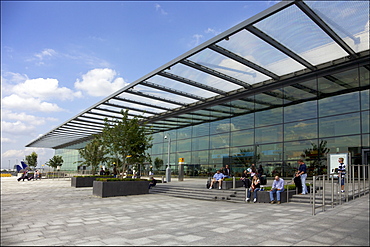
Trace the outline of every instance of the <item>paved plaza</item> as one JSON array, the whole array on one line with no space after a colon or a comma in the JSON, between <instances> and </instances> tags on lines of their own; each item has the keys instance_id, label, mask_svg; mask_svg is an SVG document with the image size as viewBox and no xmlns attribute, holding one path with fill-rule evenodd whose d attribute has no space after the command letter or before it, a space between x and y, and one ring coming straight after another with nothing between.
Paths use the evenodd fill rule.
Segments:
<instances>
[{"instance_id":1,"label":"paved plaza","mask_svg":"<svg viewBox=\"0 0 370 247\"><path fill-rule=\"evenodd\" d=\"M42 246L95 245L99 246L112 245L130 245L145 246L162 245L169 246L184 245L229 246L238 245L243 246L250 245L254 246L289 245L336 245L369 246L369 194L334 208L329 208L323 213L320 208L313 217L311 206L295 203L272 204L262 203L233 203L222 201L209 201L179 198L156 194L103 198L92 196L92 188L73 188L70 180L49 180L17 182L15 177L2 177L1 182L1 246ZM183 184L199 181L189 179L184 182L173 181L172 184ZM205 184L205 179L200 182Z\"/></svg>"}]
</instances>

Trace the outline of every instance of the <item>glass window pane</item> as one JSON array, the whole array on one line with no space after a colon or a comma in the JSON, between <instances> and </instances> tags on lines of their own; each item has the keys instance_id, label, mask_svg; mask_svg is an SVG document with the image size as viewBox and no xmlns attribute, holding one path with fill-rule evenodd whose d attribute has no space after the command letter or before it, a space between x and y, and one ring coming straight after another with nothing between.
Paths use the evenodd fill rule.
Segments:
<instances>
[{"instance_id":1,"label":"glass window pane","mask_svg":"<svg viewBox=\"0 0 370 247\"><path fill-rule=\"evenodd\" d=\"M350 114L344 114L336 116L331 117L321 118L319 120L319 138L334 136L344 135L359 134L360 132L360 113L354 113Z\"/></svg>"},{"instance_id":2,"label":"glass window pane","mask_svg":"<svg viewBox=\"0 0 370 247\"><path fill-rule=\"evenodd\" d=\"M282 147L283 147L282 143L276 143L274 144L258 145L257 152L258 158L258 162L273 161L279 161L281 162L283 158L283 152Z\"/></svg>"},{"instance_id":3,"label":"glass window pane","mask_svg":"<svg viewBox=\"0 0 370 247\"><path fill-rule=\"evenodd\" d=\"M306 15L294 5L291 6L255 24L255 26L302 57L311 64L315 65L334 60L341 57L349 55L337 44L322 30Z\"/></svg>"},{"instance_id":4,"label":"glass window pane","mask_svg":"<svg viewBox=\"0 0 370 247\"><path fill-rule=\"evenodd\" d=\"M370 109L370 90L363 90L365 91L361 91L361 109L364 110Z\"/></svg>"},{"instance_id":5,"label":"glass window pane","mask_svg":"<svg viewBox=\"0 0 370 247\"><path fill-rule=\"evenodd\" d=\"M248 167L253 163L255 162L255 155L254 157L256 146L245 146L243 147L231 148L230 150L233 162L233 170L235 173L235 167L239 167L240 168L238 171L242 172Z\"/></svg>"},{"instance_id":6,"label":"glass window pane","mask_svg":"<svg viewBox=\"0 0 370 247\"><path fill-rule=\"evenodd\" d=\"M276 108L262 111L258 112L255 113L255 126L257 127L275 124L282 123L283 121L283 109L281 106L280 108Z\"/></svg>"},{"instance_id":7,"label":"glass window pane","mask_svg":"<svg viewBox=\"0 0 370 247\"><path fill-rule=\"evenodd\" d=\"M178 141L180 139L190 138L191 136L192 131L192 127L191 126L189 127L182 128L177 130L177 137Z\"/></svg>"},{"instance_id":8,"label":"glass window pane","mask_svg":"<svg viewBox=\"0 0 370 247\"><path fill-rule=\"evenodd\" d=\"M242 57L280 76L304 69L304 66L294 60L270 45L249 32L245 30L243 30L229 37L229 40L224 40L220 41L217 45L221 46Z\"/></svg>"},{"instance_id":9,"label":"glass window pane","mask_svg":"<svg viewBox=\"0 0 370 247\"><path fill-rule=\"evenodd\" d=\"M360 110L359 99L359 93L357 92L352 92L354 93L349 93L341 95L320 99L318 103L319 105L319 116L322 117L337 114L345 113L349 112L358 111Z\"/></svg>"},{"instance_id":10,"label":"glass window pane","mask_svg":"<svg viewBox=\"0 0 370 247\"><path fill-rule=\"evenodd\" d=\"M369 49L369 1L305 1L305 3L315 11L320 17L322 19L356 52L358 52Z\"/></svg>"},{"instance_id":11,"label":"glass window pane","mask_svg":"<svg viewBox=\"0 0 370 247\"><path fill-rule=\"evenodd\" d=\"M230 133L222 133L224 134L219 134L211 135L210 140L210 148L212 149L219 148L230 147L229 140Z\"/></svg>"},{"instance_id":12,"label":"glass window pane","mask_svg":"<svg viewBox=\"0 0 370 247\"><path fill-rule=\"evenodd\" d=\"M175 143L177 143L177 152L180 152L191 151L191 139L182 139L184 140L179 140ZM172 141L171 144L172 145L173 145Z\"/></svg>"},{"instance_id":13,"label":"glass window pane","mask_svg":"<svg viewBox=\"0 0 370 247\"><path fill-rule=\"evenodd\" d=\"M204 150L209 149L209 140L210 140L209 136L202 136L204 137L194 138L192 140L192 150Z\"/></svg>"},{"instance_id":14,"label":"glass window pane","mask_svg":"<svg viewBox=\"0 0 370 247\"><path fill-rule=\"evenodd\" d=\"M250 145L254 143L254 132L253 128L248 130L237 131L231 132L231 145L232 147L237 146Z\"/></svg>"},{"instance_id":15,"label":"glass window pane","mask_svg":"<svg viewBox=\"0 0 370 247\"><path fill-rule=\"evenodd\" d=\"M254 126L254 114L247 114L232 118L231 119L231 123L236 130L245 129L253 128Z\"/></svg>"},{"instance_id":16,"label":"glass window pane","mask_svg":"<svg viewBox=\"0 0 370 247\"><path fill-rule=\"evenodd\" d=\"M284 126L284 141L302 140L309 139L317 138L317 120L315 119L313 120L303 121L286 124Z\"/></svg>"},{"instance_id":17,"label":"glass window pane","mask_svg":"<svg viewBox=\"0 0 370 247\"><path fill-rule=\"evenodd\" d=\"M316 101L312 101L304 102L299 104L287 106L284 109L284 122L289 122L307 119L316 118L317 118L317 101L315 100Z\"/></svg>"},{"instance_id":18,"label":"glass window pane","mask_svg":"<svg viewBox=\"0 0 370 247\"><path fill-rule=\"evenodd\" d=\"M370 133L370 111L365 111L363 112L362 113L362 133Z\"/></svg>"},{"instance_id":19,"label":"glass window pane","mask_svg":"<svg viewBox=\"0 0 370 247\"><path fill-rule=\"evenodd\" d=\"M362 137L362 146L365 147L369 147L370 145L370 134L363 134Z\"/></svg>"},{"instance_id":20,"label":"glass window pane","mask_svg":"<svg viewBox=\"0 0 370 247\"><path fill-rule=\"evenodd\" d=\"M370 78L370 73L369 69L362 67L360 67L360 86L362 87L370 85L370 81L369 76Z\"/></svg>"},{"instance_id":21,"label":"glass window pane","mask_svg":"<svg viewBox=\"0 0 370 247\"><path fill-rule=\"evenodd\" d=\"M229 132L231 128L230 125L230 118L229 118L221 120L212 122L211 121L210 127L210 131L211 135L219 133Z\"/></svg>"},{"instance_id":22,"label":"glass window pane","mask_svg":"<svg viewBox=\"0 0 370 247\"><path fill-rule=\"evenodd\" d=\"M204 124L200 124L193 126L192 134L194 138L195 137L196 137L209 135L210 127L210 123L202 123Z\"/></svg>"},{"instance_id":23,"label":"glass window pane","mask_svg":"<svg viewBox=\"0 0 370 247\"><path fill-rule=\"evenodd\" d=\"M349 151L349 147L359 147L361 144L361 135L357 135L353 136L349 136L332 138L326 138L325 141L327 141L327 148L330 149L330 153L336 153L334 152L341 153L345 153Z\"/></svg>"},{"instance_id":24,"label":"glass window pane","mask_svg":"<svg viewBox=\"0 0 370 247\"><path fill-rule=\"evenodd\" d=\"M273 126L260 128L256 128L255 131L256 131L255 135L255 139L256 143L260 144L264 143L281 142L282 140L282 135L283 129L282 125L277 125Z\"/></svg>"},{"instance_id":25,"label":"glass window pane","mask_svg":"<svg viewBox=\"0 0 370 247\"><path fill-rule=\"evenodd\" d=\"M223 163L223 160L229 158L229 148L224 148L222 149L214 149L210 150L210 163L212 164L216 164L217 166L217 168L221 168Z\"/></svg>"},{"instance_id":26,"label":"glass window pane","mask_svg":"<svg viewBox=\"0 0 370 247\"><path fill-rule=\"evenodd\" d=\"M208 67L221 73L240 80L250 85L258 83L267 80L271 78L255 70L232 59L226 57L209 49L206 49L196 54L189 58L189 60L193 61L206 67Z\"/></svg>"},{"instance_id":27,"label":"glass window pane","mask_svg":"<svg viewBox=\"0 0 370 247\"><path fill-rule=\"evenodd\" d=\"M284 145L284 152L285 160L289 162L291 162L291 164L295 163L298 159L304 159L306 155L305 151L311 149L315 144L317 147L317 139L313 139L315 140L305 140L301 141L285 142ZM318 156L314 154L312 154L316 157Z\"/></svg>"}]
</instances>

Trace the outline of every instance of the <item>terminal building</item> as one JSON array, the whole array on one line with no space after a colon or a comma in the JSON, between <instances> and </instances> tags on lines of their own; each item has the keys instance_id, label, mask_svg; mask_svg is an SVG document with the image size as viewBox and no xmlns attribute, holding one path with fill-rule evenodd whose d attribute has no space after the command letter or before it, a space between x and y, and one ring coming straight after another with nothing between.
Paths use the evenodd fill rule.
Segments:
<instances>
[{"instance_id":1,"label":"terminal building","mask_svg":"<svg viewBox=\"0 0 370 247\"><path fill-rule=\"evenodd\" d=\"M128 109L130 116L139 116L153 131L153 146L149 151L153 163L144 166L154 165L155 158L164 161L160 170L164 170L168 163L176 176L180 157L184 161L185 176L205 176L228 164L237 176L253 163L262 166L266 175L292 176L296 168L298 159L304 159L308 167L308 176L329 173L327 158L329 154L347 153L351 164L369 164L370 156L370 116L369 1L294 1L282 1L207 41L128 85L97 103L28 144L27 147L55 148L55 155L62 155L64 160L62 170L90 169L78 167L76 162L79 158L78 149L83 148L91 139L93 134L101 133L105 119L121 118L120 111Z\"/></svg>"}]
</instances>

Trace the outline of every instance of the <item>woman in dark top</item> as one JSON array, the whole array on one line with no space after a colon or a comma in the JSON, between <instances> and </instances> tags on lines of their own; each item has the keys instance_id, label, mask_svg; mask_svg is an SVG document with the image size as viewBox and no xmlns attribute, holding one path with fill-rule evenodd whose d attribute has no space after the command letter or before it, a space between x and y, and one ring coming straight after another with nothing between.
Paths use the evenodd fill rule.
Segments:
<instances>
[{"instance_id":1,"label":"woman in dark top","mask_svg":"<svg viewBox=\"0 0 370 247\"><path fill-rule=\"evenodd\" d=\"M254 194L254 198L253 202L256 203L257 201L257 193L260 189L260 180L257 175L254 175L253 179L252 180L250 189L248 190L247 197L246 201L249 202L251 194L252 191Z\"/></svg>"}]
</instances>

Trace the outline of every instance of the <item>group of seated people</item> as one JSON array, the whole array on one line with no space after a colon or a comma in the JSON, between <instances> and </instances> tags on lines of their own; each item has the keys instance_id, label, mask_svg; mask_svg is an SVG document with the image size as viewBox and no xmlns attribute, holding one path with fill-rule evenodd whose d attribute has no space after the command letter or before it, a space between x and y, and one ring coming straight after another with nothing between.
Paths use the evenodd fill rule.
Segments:
<instances>
[{"instance_id":1,"label":"group of seated people","mask_svg":"<svg viewBox=\"0 0 370 247\"><path fill-rule=\"evenodd\" d=\"M247 191L246 202L250 202L251 194L253 191L253 202L256 203L258 198L257 193L261 188L261 177L263 172L262 165L258 170L253 163L251 167L243 172L241 179L242 180ZM270 199L270 203L275 203L274 196L276 193L276 199L278 204L280 204L280 200L281 198L280 194L284 191L284 180L278 176L275 176L275 178L270 191L269 190ZM219 188L221 191L222 187L222 182L225 180L223 179L231 176L231 172L229 167L227 164L224 170L217 170L212 179L210 185L209 189L212 189L214 184L218 182Z\"/></svg>"}]
</instances>

